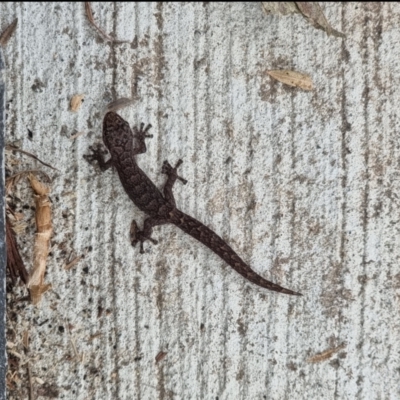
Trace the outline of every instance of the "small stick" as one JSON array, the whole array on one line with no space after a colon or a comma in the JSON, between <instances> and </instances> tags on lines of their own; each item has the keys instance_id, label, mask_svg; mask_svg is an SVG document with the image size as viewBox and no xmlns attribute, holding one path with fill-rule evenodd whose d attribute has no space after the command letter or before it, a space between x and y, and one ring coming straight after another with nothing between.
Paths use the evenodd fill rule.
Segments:
<instances>
[{"instance_id":1,"label":"small stick","mask_svg":"<svg viewBox=\"0 0 400 400\"><path fill-rule=\"evenodd\" d=\"M42 164L54 170L60 171L56 168L55 168L48 164L42 161L36 156L26 151L20 149L11 145L6 145L5 147L6 149L16 151L22 153L31 157L38 161Z\"/></svg>"},{"instance_id":2,"label":"small stick","mask_svg":"<svg viewBox=\"0 0 400 400\"><path fill-rule=\"evenodd\" d=\"M85 8L87 17L89 21L98 32L103 39L110 42L119 43L128 43L128 41L120 41L112 38L108 35L107 35L105 31L98 26L95 21L94 18L90 2L85 2Z\"/></svg>"}]
</instances>

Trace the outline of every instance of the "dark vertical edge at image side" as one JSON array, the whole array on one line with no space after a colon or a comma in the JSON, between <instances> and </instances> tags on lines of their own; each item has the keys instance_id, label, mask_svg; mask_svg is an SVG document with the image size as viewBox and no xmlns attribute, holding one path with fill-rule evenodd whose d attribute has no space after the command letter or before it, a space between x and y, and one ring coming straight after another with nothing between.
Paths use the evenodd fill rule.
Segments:
<instances>
[{"instance_id":1,"label":"dark vertical edge at image side","mask_svg":"<svg viewBox=\"0 0 400 400\"><path fill-rule=\"evenodd\" d=\"M2 49L0 46L0 400L6 399L6 386L5 382L7 365L6 352L6 289L6 245L5 212L5 163L4 158L5 136L5 100L6 96L5 89L5 67Z\"/></svg>"}]
</instances>

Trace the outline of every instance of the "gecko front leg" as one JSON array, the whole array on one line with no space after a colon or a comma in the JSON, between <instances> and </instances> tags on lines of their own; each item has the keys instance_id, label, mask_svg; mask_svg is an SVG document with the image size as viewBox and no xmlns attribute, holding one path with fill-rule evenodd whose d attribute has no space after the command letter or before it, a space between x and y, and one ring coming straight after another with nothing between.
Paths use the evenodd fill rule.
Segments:
<instances>
[{"instance_id":1,"label":"gecko front leg","mask_svg":"<svg viewBox=\"0 0 400 400\"><path fill-rule=\"evenodd\" d=\"M141 122L140 128L135 127L134 125L133 130L134 134L133 135L136 140L136 142L132 152L133 155L145 153L147 150L144 138L152 138L153 136L152 134L148 134L148 132L152 126L153 125L149 124L144 128L145 124Z\"/></svg>"},{"instance_id":2,"label":"gecko front leg","mask_svg":"<svg viewBox=\"0 0 400 400\"><path fill-rule=\"evenodd\" d=\"M112 166L112 161L111 157L108 161L105 161L105 155L108 153L106 149L101 144L97 144L89 147L89 149L92 153L93 154L84 155L83 158L85 158L91 165L95 162L97 162L102 172L108 169Z\"/></svg>"}]
</instances>

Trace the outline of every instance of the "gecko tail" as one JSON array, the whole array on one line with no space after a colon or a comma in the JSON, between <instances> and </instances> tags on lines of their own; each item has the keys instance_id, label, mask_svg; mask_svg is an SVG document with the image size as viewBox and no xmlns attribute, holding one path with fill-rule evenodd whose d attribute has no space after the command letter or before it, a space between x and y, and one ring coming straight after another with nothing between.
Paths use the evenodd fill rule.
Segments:
<instances>
[{"instance_id":1,"label":"gecko tail","mask_svg":"<svg viewBox=\"0 0 400 400\"><path fill-rule=\"evenodd\" d=\"M192 217L176 209L173 216L172 221L179 228L209 248L234 269L238 273L251 282L261 287L284 294L302 296L302 294L283 287L265 279L252 270L250 266L244 262L228 244L214 232L203 224Z\"/></svg>"}]
</instances>

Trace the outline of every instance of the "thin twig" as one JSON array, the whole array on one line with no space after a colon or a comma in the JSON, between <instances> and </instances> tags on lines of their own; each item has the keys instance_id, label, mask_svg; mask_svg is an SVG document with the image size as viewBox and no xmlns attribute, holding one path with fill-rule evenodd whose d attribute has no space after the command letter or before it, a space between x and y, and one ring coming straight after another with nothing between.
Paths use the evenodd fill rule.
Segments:
<instances>
[{"instance_id":1,"label":"thin twig","mask_svg":"<svg viewBox=\"0 0 400 400\"><path fill-rule=\"evenodd\" d=\"M103 39L109 42L118 43L128 43L128 41L123 41L117 40L111 37L102 29L97 25L94 19L94 18L90 2L85 2L85 9L87 17L89 21L98 32Z\"/></svg>"},{"instance_id":2,"label":"thin twig","mask_svg":"<svg viewBox=\"0 0 400 400\"><path fill-rule=\"evenodd\" d=\"M84 253L85 254L83 254L79 256L73 257L75 258L70 261L67 261L67 264L64 264L63 268L66 270L68 270L74 267L78 262L84 258L85 258L88 253L88 249L86 249ZM70 253L69 260L71 255Z\"/></svg>"},{"instance_id":3,"label":"thin twig","mask_svg":"<svg viewBox=\"0 0 400 400\"><path fill-rule=\"evenodd\" d=\"M42 164L54 170L60 171L58 169L42 161L36 156L26 151L20 149L16 147L9 145L5 145L6 149L16 151L22 153L31 157L38 161Z\"/></svg>"},{"instance_id":4,"label":"thin twig","mask_svg":"<svg viewBox=\"0 0 400 400\"><path fill-rule=\"evenodd\" d=\"M67 327L67 331L68 329L69 336L72 346L75 357L79 362L82 362L83 356L83 355L81 356L78 352L77 348L76 347L75 341L72 335L72 333L70 329L70 327L66 320L65 319L65 324Z\"/></svg>"}]
</instances>

